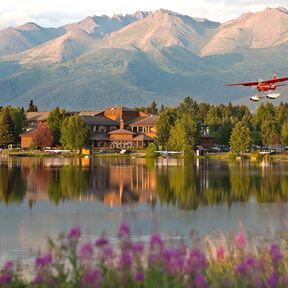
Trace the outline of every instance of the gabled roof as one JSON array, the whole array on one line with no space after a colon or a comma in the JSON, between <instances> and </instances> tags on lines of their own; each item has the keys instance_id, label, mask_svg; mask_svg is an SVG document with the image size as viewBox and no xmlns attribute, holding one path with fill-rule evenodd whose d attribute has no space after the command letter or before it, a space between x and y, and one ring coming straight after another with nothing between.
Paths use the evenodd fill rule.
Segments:
<instances>
[{"instance_id":1,"label":"gabled roof","mask_svg":"<svg viewBox=\"0 0 288 288\"><path fill-rule=\"evenodd\" d=\"M101 140L103 141L108 140L108 135L105 133L91 133L90 138L90 140Z\"/></svg>"},{"instance_id":2,"label":"gabled roof","mask_svg":"<svg viewBox=\"0 0 288 288\"><path fill-rule=\"evenodd\" d=\"M139 117L132 121L129 126L156 126L157 122L159 118L159 116L157 115L148 115L150 116L143 117Z\"/></svg>"},{"instance_id":3,"label":"gabled roof","mask_svg":"<svg viewBox=\"0 0 288 288\"><path fill-rule=\"evenodd\" d=\"M47 121L48 119L49 113L51 112L26 112L26 115L27 121Z\"/></svg>"},{"instance_id":4,"label":"gabled roof","mask_svg":"<svg viewBox=\"0 0 288 288\"><path fill-rule=\"evenodd\" d=\"M154 141L154 140L153 138L148 136L149 135L144 134L140 134L133 138L133 141Z\"/></svg>"},{"instance_id":5,"label":"gabled roof","mask_svg":"<svg viewBox=\"0 0 288 288\"><path fill-rule=\"evenodd\" d=\"M130 134L134 135L135 133L131 131L124 129L116 129L118 130L114 130L108 133L109 134Z\"/></svg>"},{"instance_id":6,"label":"gabled roof","mask_svg":"<svg viewBox=\"0 0 288 288\"><path fill-rule=\"evenodd\" d=\"M106 107L105 110L115 110L130 111L138 111L135 109L129 108L121 106L112 106L110 107Z\"/></svg>"},{"instance_id":7,"label":"gabled roof","mask_svg":"<svg viewBox=\"0 0 288 288\"><path fill-rule=\"evenodd\" d=\"M27 131L20 134L19 136L21 137L25 136L23 137L31 137L35 136L37 129L37 128L33 129Z\"/></svg>"},{"instance_id":8,"label":"gabled roof","mask_svg":"<svg viewBox=\"0 0 288 288\"><path fill-rule=\"evenodd\" d=\"M78 115L83 116L95 116L101 113L103 111L98 112L100 111L95 112L97 111L82 111L78 113L80 114Z\"/></svg>"},{"instance_id":9,"label":"gabled roof","mask_svg":"<svg viewBox=\"0 0 288 288\"><path fill-rule=\"evenodd\" d=\"M104 125L119 126L119 123L111 119L101 115L90 116L84 115L86 116L82 116L83 120L89 125Z\"/></svg>"}]
</instances>

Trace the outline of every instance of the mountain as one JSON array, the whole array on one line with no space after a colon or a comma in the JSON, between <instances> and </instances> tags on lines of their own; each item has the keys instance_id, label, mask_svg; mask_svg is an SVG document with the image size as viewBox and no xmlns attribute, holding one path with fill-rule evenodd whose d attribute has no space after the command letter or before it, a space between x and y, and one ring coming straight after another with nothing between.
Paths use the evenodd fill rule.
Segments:
<instances>
[{"instance_id":1,"label":"mountain","mask_svg":"<svg viewBox=\"0 0 288 288\"><path fill-rule=\"evenodd\" d=\"M106 36L100 44L99 47L112 48L139 49L143 51L159 50L160 49L170 47L182 47L190 51L197 53L205 41L210 30L217 28L221 24L203 19L194 19L188 16L183 15L162 9L153 13L152 13L140 21L135 22L121 29Z\"/></svg>"},{"instance_id":2,"label":"mountain","mask_svg":"<svg viewBox=\"0 0 288 288\"><path fill-rule=\"evenodd\" d=\"M134 22L142 19L148 16L150 12L139 11L131 15L128 14L124 16L122 14L116 15L109 17L105 15L101 16L89 16L80 22L69 24L62 27L67 31L83 30L84 31L96 38L102 38L105 34L113 32L118 30Z\"/></svg>"},{"instance_id":3,"label":"mountain","mask_svg":"<svg viewBox=\"0 0 288 288\"><path fill-rule=\"evenodd\" d=\"M195 18L163 9L152 12L137 12L131 15L97 16L88 17L79 22L52 29L40 27L31 22L16 28L9 28L0 32L0 40L6 35L4 42L0 41L0 46L5 42L7 48L0 58L0 105L26 105L32 98L39 108L47 110L57 106L72 110L83 110L100 109L105 106L114 105L138 106L147 105L155 100L166 105L173 105L188 95L202 101L217 103L233 101L244 101L257 92L241 87L237 88L225 87L225 83L271 78L274 72L283 77L287 72L288 60L288 11L283 8L268 9L255 13L246 13L238 18L222 24L204 19Z\"/></svg>"},{"instance_id":4,"label":"mountain","mask_svg":"<svg viewBox=\"0 0 288 288\"><path fill-rule=\"evenodd\" d=\"M43 44L15 55L5 58L8 59L12 59L18 62L23 65L28 64L33 65L41 63L55 63L68 61L75 58L92 49L95 44L96 40L83 30L72 30L57 38L47 42Z\"/></svg>"},{"instance_id":5,"label":"mountain","mask_svg":"<svg viewBox=\"0 0 288 288\"><path fill-rule=\"evenodd\" d=\"M23 25L16 28L10 27L4 30L0 31L0 56L18 53L36 46L40 44L48 41L59 36L65 32L61 28L57 29L51 28L43 28L34 23L27 23Z\"/></svg>"},{"instance_id":6,"label":"mountain","mask_svg":"<svg viewBox=\"0 0 288 288\"><path fill-rule=\"evenodd\" d=\"M229 53L243 49L262 49L274 47L288 43L288 10L281 8L275 9L268 8L263 11L256 13L246 13L236 19L223 24L219 27L211 40L202 48L201 53L202 56L217 54L224 54Z\"/></svg>"}]
</instances>

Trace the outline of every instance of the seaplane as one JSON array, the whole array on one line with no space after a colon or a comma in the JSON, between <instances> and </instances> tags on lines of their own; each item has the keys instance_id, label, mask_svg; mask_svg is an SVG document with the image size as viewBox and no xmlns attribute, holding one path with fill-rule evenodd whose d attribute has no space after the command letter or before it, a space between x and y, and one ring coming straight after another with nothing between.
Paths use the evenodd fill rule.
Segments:
<instances>
[{"instance_id":1,"label":"seaplane","mask_svg":"<svg viewBox=\"0 0 288 288\"><path fill-rule=\"evenodd\" d=\"M162 150L164 151L160 150L162 151L154 151L159 154L163 157L167 157L178 154L182 154L184 152L178 151L172 151Z\"/></svg>"},{"instance_id":2,"label":"seaplane","mask_svg":"<svg viewBox=\"0 0 288 288\"><path fill-rule=\"evenodd\" d=\"M271 92L274 91L279 87L288 85L286 84L277 84L280 82L284 82L288 80L288 77L277 78L277 76L275 73L273 79L267 80L260 80L253 82L244 82L232 84L225 84L225 86L249 86L253 88L258 90L259 94L254 96L250 97L250 100L256 102L261 100L265 97L269 98L270 99L275 99L277 98L282 94L280 93Z\"/></svg>"}]
</instances>

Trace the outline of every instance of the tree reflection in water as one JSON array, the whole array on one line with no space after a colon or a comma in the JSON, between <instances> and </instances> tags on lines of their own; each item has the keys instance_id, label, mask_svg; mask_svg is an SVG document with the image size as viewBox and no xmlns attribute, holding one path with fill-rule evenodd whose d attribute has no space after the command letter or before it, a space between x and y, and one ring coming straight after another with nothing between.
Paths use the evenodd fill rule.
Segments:
<instances>
[{"instance_id":1,"label":"tree reflection in water","mask_svg":"<svg viewBox=\"0 0 288 288\"><path fill-rule=\"evenodd\" d=\"M288 180L286 173L288 165L283 162L273 163L264 166L258 163L198 160L199 161L185 161L179 165L173 166L170 160L164 165L160 165L151 160L139 159L96 159L91 163L77 160L34 159L24 158L26 159L0 160L0 202L7 204L27 201L31 207L36 202L42 200L53 202L56 206L59 202L71 200L100 201L109 206L120 206L124 204L128 205L140 203L154 206L158 202L165 205L175 206L181 209L196 209L202 206L212 206L223 204L231 206L233 202L248 202L251 198L258 202L283 202L288 200Z\"/></svg>"}]
</instances>

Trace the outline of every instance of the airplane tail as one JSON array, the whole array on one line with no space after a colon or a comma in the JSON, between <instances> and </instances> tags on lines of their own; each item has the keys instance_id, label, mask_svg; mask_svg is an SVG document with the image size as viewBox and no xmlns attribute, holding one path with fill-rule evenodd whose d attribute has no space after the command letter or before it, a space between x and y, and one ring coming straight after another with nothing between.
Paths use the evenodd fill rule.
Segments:
<instances>
[{"instance_id":1,"label":"airplane tail","mask_svg":"<svg viewBox=\"0 0 288 288\"><path fill-rule=\"evenodd\" d=\"M274 76L273 80L276 80L277 79L277 75L275 73Z\"/></svg>"}]
</instances>

